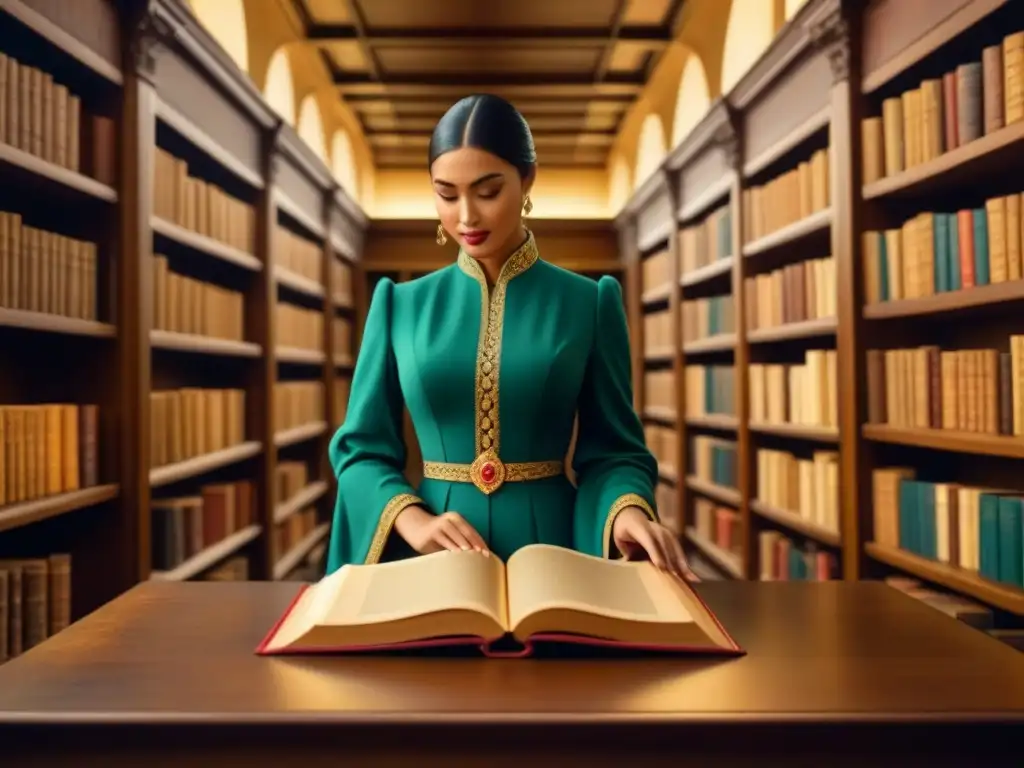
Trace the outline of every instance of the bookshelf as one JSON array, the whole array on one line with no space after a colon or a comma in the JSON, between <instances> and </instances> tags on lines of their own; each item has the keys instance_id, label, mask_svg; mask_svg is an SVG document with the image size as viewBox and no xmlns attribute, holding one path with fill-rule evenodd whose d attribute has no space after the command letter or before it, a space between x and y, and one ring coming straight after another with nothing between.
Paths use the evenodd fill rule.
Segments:
<instances>
[{"instance_id":1,"label":"bookshelf","mask_svg":"<svg viewBox=\"0 0 1024 768\"><path fill-rule=\"evenodd\" d=\"M38 0L1 0L0 13L3 113L0 130L0 456L0 617L10 629L12 588L22 596L20 649L0 644L0 663L144 579L287 579L311 566L323 549L335 486L326 459L328 437L343 417L358 338L365 215L334 181L323 162L311 153L178 0L146 5L93 0L56 5Z\"/></svg>"},{"instance_id":2,"label":"bookshelf","mask_svg":"<svg viewBox=\"0 0 1024 768\"><path fill-rule=\"evenodd\" d=\"M735 88L714 103L704 119L635 194L615 223L629 282L637 406L667 481L674 479L671 514L694 559L719 578L886 578L894 586L976 626L1019 625L1024 615L1019 460L1023 455L1016 385L1022 355L1018 305L1024 293L1020 223L1024 129L1024 29L1009 1L947 0L925 14L898 0L857 4L812 0L799 11Z\"/></svg>"}]
</instances>

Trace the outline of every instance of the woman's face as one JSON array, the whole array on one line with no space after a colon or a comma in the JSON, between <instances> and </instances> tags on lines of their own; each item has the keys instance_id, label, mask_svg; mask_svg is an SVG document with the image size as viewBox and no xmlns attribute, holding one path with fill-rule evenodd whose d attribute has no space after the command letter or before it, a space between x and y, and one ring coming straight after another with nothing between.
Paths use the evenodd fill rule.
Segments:
<instances>
[{"instance_id":1,"label":"woman's face","mask_svg":"<svg viewBox=\"0 0 1024 768\"><path fill-rule=\"evenodd\" d=\"M476 148L462 148L440 155L431 166L431 177L439 219L445 231L456 240L466 253L478 259L504 255L521 240L522 207L530 186L524 184L516 168L495 155Z\"/></svg>"}]
</instances>

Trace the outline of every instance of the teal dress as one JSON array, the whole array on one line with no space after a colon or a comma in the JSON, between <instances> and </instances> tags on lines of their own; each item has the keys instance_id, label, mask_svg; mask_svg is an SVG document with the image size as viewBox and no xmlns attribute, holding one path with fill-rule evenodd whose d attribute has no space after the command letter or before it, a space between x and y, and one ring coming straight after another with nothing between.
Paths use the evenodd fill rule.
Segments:
<instances>
[{"instance_id":1,"label":"teal dress","mask_svg":"<svg viewBox=\"0 0 1024 768\"><path fill-rule=\"evenodd\" d=\"M414 503L435 514L459 512L502 560L527 544L548 543L599 556L618 555L611 540L612 523L619 511L634 504L656 521L655 494L658 464L646 446L642 426L633 408L629 342L620 286L611 276L595 281L540 260L533 234L506 262L494 287L489 287L479 263L461 251L456 263L402 285L383 278L374 289L351 387L346 419L330 441L330 458L339 486L329 545L327 574L346 564L381 562L416 554L392 529L400 512ZM404 477L405 451L402 432L403 404L409 411L424 461L423 481L414 489ZM576 486L565 476L564 465L577 412L579 421L573 464Z\"/></svg>"}]
</instances>

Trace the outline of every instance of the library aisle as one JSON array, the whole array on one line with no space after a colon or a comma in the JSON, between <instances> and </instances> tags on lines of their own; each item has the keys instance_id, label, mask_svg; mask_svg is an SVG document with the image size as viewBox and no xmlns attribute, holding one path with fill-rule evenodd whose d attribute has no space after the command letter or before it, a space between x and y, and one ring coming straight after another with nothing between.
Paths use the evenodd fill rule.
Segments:
<instances>
[{"instance_id":1,"label":"library aisle","mask_svg":"<svg viewBox=\"0 0 1024 768\"><path fill-rule=\"evenodd\" d=\"M534 132L540 165L529 224L546 260L593 278L611 274L622 283L630 329L634 403L659 467L658 508L704 581L881 581L977 629L1024 649L1024 322L1024 23L1015 0L935 0L931 13L905 0L626 0L564 10L536 0L522 2L515 22L484 25L462 6L448 17L420 3L315 0L0 0L0 664L21 654L140 583L152 581L311 581L322 575L336 491L327 448L345 413L368 301L378 279L408 282L452 262L456 251L435 241L437 218L425 169L430 130L449 105L470 92L492 91L516 103ZM407 476L418 484L423 462L406 417Z\"/></svg>"}]
</instances>

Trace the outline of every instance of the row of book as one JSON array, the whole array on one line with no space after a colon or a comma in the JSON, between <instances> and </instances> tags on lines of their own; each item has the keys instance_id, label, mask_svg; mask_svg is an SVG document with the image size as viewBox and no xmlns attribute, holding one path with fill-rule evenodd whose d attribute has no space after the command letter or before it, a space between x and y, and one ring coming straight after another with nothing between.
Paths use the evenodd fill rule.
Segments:
<instances>
[{"instance_id":1,"label":"row of book","mask_svg":"<svg viewBox=\"0 0 1024 768\"><path fill-rule=\"evenodd\" d=\"M724 488L735 489L737 485L737 446L736 441L703 435L697 435L692 438L690 462L692 475L699 479Z\"/></svg>"},{"instance_id":2,"label":"row of book","mask_svg":"<svg viewBox=\"0 0 1024 768\"><path fill-rule=\"evenodd\" d=\"M643 315L643 343L645 356L651 357L673 353L673 336L672 313L667 310L648 313Z\"/></svg>"},{"instance_id":3,"label":"row of book","mask_svg":"<svg viewBox=\"0 0 1024 768\"><path fill-rule=\"evenodd\" d=\"M256 518L256 495L252 480L202 485L194 495L155 499L151 500L151 568L155 571L168 571L176 568L205 550L219 543L231 535L252 525Z\"/></svg>"},{"instance_id":4,"label":"row of book","mask_svg":"<svg viewBox=\"0 0 1024 768\"><path fill-rule=\"evenodd\" d=\"M981 58L966 62L940 76L923 79L917 87L882 101L881 116L867 117L862 124L865 184L891 176L929 161L1013 123L1024 120L1024 32L1017 31L1004 37L1000 44L987 46L981 50Z\"/></svg>"},{"instance_id":5,"label":"row of book","mask_svg":"<svg viewBox=\"0 0 1024 768\"><path fill-rule=\"evenodd\" d=\"M308 486L310 482L308 465L305 461L279 461L274 469L272 498L275 505L286 503Z\"/></svg>"},{"instance_id":6,"label":"row of book","mask_svg":"<svg viewBox=\"0 0 1024 768\"><path fill-rule=\"evenodd\" d=\"M834 553L822 549L815 542L798 543L789 537L776 530L765 530L758 533L757 549L759 556L759 581L826 581L838 578L837 559Z\"/></svg>"},{"instance_id":7,"label":"row of book","mask_svg":"<svg viewBox=\"0 0 1024 768\"><path fill-rule=\"evenodd\" d=\"M682 339L684 344L723 334L733 334L735 330L735 305L731 294L682 301Z\"/></svg>"},{"instance_id":8,"label":"row of book","mask_svg":"<svg viewBox=\"0 0 1024 768\"><path fill-rule=\"evenodd\" d=\"M680 258L680 273L684 276L698 269L734 255L732 231L732 205L728 203L714 210L697 223L683 227L679 232L678 238Z\"/></svg>"},{"instance_id":9,"label":"row of book","mask_svg":"<svg viewBox=\"0 0 1024 768\"><path fill-rule=\"evenodd\" d=\"M792 323L836 317L838 296L836 277L836 261L831 255L792 264L769 272L745 278L744 285L745 323L748 331L773 328Z\"/></svg>"},{"instance_id":10,"label":"row of book","mask_svg":"<svg viewBox=\"0 0 1024 768\"><path fill-rule=\"evenodd\" d=\"M199 575L198 580L205 581L230 582L248 581L250 577L249 559L242 554L228 559Z\"/></svg>"},{"instance_id":11,"label":"row of book","mask_svg":"<svg viewBox=\"0 0 1024 768\"><path fill-rule=\"evenodd\" d=\"M26 225L18 213L0 212L0 308L16 309L90 320L98 319L97 296L97 244Z\"/></svg>"},{"instance_id":12,"label":"row of book","mask_svg":"<svg viewBox=\"0 0 1024 768\"><path fill-rule=\"evenodd\" d=\"M244 340L244 297L242 293L172 271L167 256L155 255L153 263L153 329L239 341Z\"/></svg>"},{"instance_id":13,"label":"row of book","mask_svg":"<svg viewBox=\"0 0 1024 768\"><path fill-rule=\"evenodd\" d=\"M114 184L114 124L111 119L87 112L83 108L81 96L73 92L50 73L21 61L9 54L0 53L0 142L70 171L85 173L108 185Z\"/></svg>"},{"instance_id":14,"label":"row of book","mask_svg":"<svg viewBox=\"0 0 1024 768\"><path fill-rule=\"evenodd\" d=\"M672 370L668 369L650 370L645 372L643 381L644 389L644 407L649 415L655 414L663 418L675 418L678 408L676 382Z\"/></svg>"},{"instance_id":15,"label":"row of book","mask_svg":"<svg viewBox=\"0 0 1024 768\"><path fill-rule=\"evenodd\" d=\"M353 287L353 268L348 264L335 257L330 264L332 289L334 298L341 306L352 306L354 300Z\"/></svg>"},{"instance_id":16,"label":"row of book","mask_svg":"<svg viewBox=\"0 0 1024 768\"><path fill-rule=\"evenodd\" d=\"M156 216L196 234L203 235L230 247L248 254L255 253L255 211L253 206L236 198L215 184L191 175L187 161L177 157L163 148L156 147L153 180L153 209Z\"/></svg>"},{"instance_id":17,"label":"row of book","mask_svg":"<svg viewBox=\"0 0 1024 768\"><path fill-rule=\"evenodd\" d=\"M666 287L672 285L672 270L671 253L666 247L649 255L641 261L641 284L643 293L654 292L662 293Z\"/></svg>"},{"instance_id":18,"label":"row of book","mask_svg":"<svg viewBox=\"0 0 1024 768\"><path fill-rule=\"evenodd\" d=\"M699 497L694 499L693 505L694 517L692 528L699 538L710 543L735 557L739 557L742 550L742 541L743 531L741 517L737 510L722 506L708 499Z\"/></svg>"},{"instance_id":19,"label":"row of book","mask_svg":"<svg viewBox=\"0 0 1024 768\"><path fill-rule=\"evenodd\" d=\"M56 404L0 405L0 506L22 503L98 485L99 478L99 442L98 405Z\"/></svg>"},{"instance_id":20,"label":"row of book","mask_svg":"<svg viewBox=\"0 0 1024 768\"><path fill-rule=\"evenodd\" d=\"M758 501L770 507L795 514L803 520L827 531L839 533L839 457L837 451L814 451L809 459L784 451L759 448L756 453L756 496Z\"/></svg>"},{"instance_id":21,"label":"row of book","mask_svg":"<svg viewBox=\"0 0 1024 768\"><path fill-rule=\"evenodd\" d=\"M324 347L324 316L321 311L308 309L284 302L279 301L276 305L275 317L277 345L307 350L322 351Z\"/></svg>"},{"instance_id":22,"label":"row of book","mask_svg":"<svg viewBox=\"0 0 1024 768\"><path fill-rule=\"evenodd\" d=\"M274 384L274 407L275 431L282 431L325 420L324 384L320 381L287 381Z\"/></svg>"},{"instance_id":23,"label":"row of book","mask_svg":"<svg viewBox=\"0 0 1024 768\"><path fill-rule=\"evenodd\" d=\"M1009 353L993 349L942 350L935 344L909 349L868 350L867 357L868 422L904 428L941 429L996 435L1024 435L1024 406L1021 401L1024 378L1024 335L1011 335Z\"/></svg>"},{"instance_id":24,"label":"row of book","mask_svg":"<svg viewBox=\"0 0 1024 768\"><path fill-rule=\"evenodd\" d=\"M813 151L809 159L799 162L796 167L784 172L763 184L744 188L742 194L743 228L743 241L748 244L830 207L830 173L829 148Z\"/></svg>"},{"instance_id":25,"label":"row of book","mask_svg":"<svg viewBox=\"0 0 1024 768\"><path fill-rule=\"evenodd\" d=\"M275 263L280 267L322 285L322 271L321 267L323 254L321 246L304 238L279 224L274 230L273 254Z\"/></svg>"},{"instance_id":26,"label":"row of book","mask_svg":"<svg viewBox=\"0 0 1024 768\"><path fill-rule=\"evenodd\" d=\"M748 369L750 393L750 422L756 424L782 424L834 428L838 427L838 392L837 355L835 350L812 349L804 352L804 364L773 363L769 364L751 364Z\"/></svg>"},{"instance_id":27,"label":"row of book","mask_svg":"<svg viewBox=\"0 0 1024 768\"><path fill-rule=\"evenodd\" d=\"M676 438L677 434L674 428L647 422L644 426L645 440L647 446L658 462L659 466L675 474L679 463L678 456L677 442Z\"/></svg>"},{"instance_id":28,"label":"row of book","mask_svg":"<svg viewBox=\"0 0 1024 768\"><path fill-rule=\"evenodd\" d=\"M277 561L288 554L308 536L313 532L317 525L316 506L308 506L291 515L285 520L275 525L272 544L274 561Z\"/></svg>"},{"instance_id":29,"label":"row of book","mask_svg":"<svg viewBox=\"0 0 1024 768\"><path fill-rule=\"evenodd\" d=\"M43 557L28 557L20 559L0 559L0 663L17 657L69 626L71 622L71 556L66 553L56 553Z\"/></svg>"},{"instance_id":30,"label":"row of book","mask_svg":"<svg viewBox=\"0 0 1024 768\"><path fill-rule=\"evenodd\" d=\"M151 464L155 467L176 463L241 444L245 441L245 409L246 393L243 389L181 388L150 392L151 424Z\"/></svg>"},{"instance_id":31,"label":"row of book","mask_svg":"<svg viewBox=\"0 0 1024 768\"><path fill-rule=\"evenodd\" d=\"M333 351L336 362L341 363L350 364L354 362L355 357L353 353L352 323L349 319L341 317L337 317L333 319L334 326L333 331Z\"/></svg>"},{"instance_id":32,"label":"row of book","mask_svg":"<svg viewBox=\"0 0 1024 768\"><path fill-rule=\"evenodd\" d=\"M731 365L691 365L684 368L685 382L685 414L687 418L700 417L708 415L735 415L735 368Z\"/></svg>"},{"instance_id":33,"label":"row of book","mask_svg":"<svg viewBox=\"0 0 1024 768\"><path fill-rule=\"evenodd\" d=\"M865 288L865 299L868 304L903 299L912 299L981 286L1020 280L1024 274L1024 247L1024 219L1021 215L1022 195L1015 194L987 199L983 207L947 212L923 212L906 221L898 228L865 232L863 237Z\"/></svg>"},{"instance_id":34,"label":"row of book","mask_svg":"<svg viewBox=\"0 0 1024 768\"><path fill-rule=\"evenodd\" d=\"M659 482L655 489L655 500L657 512L660 520L665 526L678 534L682 533L680 516L676 501L675 487L665 482Z\"/></svg>"},{"instance_id":35,"label":"row of book","mask_svg":"<svg viewBox=\"0 0 1024 768\"><path fill-rule=\"evenodd\" d=\"M873 505L874 541L880 545L899 549L976 574L991 581L1004 583L1024 589L1024 494L956 483L938 483L917 478L915 470L907 467L888 467L873 470Z\"/></svg>"}]
</instances>

